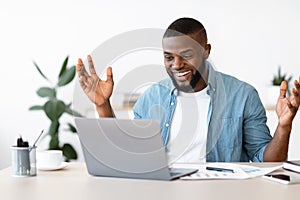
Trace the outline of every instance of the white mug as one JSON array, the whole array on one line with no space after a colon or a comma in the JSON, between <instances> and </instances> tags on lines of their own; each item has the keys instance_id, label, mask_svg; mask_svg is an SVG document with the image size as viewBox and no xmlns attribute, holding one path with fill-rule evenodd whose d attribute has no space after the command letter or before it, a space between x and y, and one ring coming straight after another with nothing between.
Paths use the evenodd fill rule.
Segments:
<instances>
[{"instance_id":1,"label":"white mug","mask_svg":"<svg viewBox=\"0 0 300 200\"><path fill-rule=\"evenodd\" d=\"M37 152L37 165L40 167L56 167L60 166L63 160L63 154L61 150L44 150L46 151L41 151Z\"/></svg>"}]
</instances>

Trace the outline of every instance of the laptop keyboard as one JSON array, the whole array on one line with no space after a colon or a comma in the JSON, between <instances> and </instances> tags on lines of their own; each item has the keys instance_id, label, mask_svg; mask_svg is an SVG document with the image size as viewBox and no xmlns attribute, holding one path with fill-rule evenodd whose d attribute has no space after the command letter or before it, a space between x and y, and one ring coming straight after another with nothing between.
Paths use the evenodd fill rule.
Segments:
<instances>
[{"instance_id":1,"label":"laptop keyboard","mask_svg":"<svg viewBox=\"0 0 300 200\"><path fill-rule=\"evenodd\" d=\"M183 172L178 172L178 169L170 168L169 169L169 170L171 177L176 176L182 173Z\"/></svg>"},{"instance_id":2,"label":"laptop keyboard","mask_svg":"<svg viewBox=\"0 0 300 200\"><path fill-rule=\"evenodd\" d=\"M174 172L170 172L170 176L173 177L178 175L182 173Z\"/></svg>"}]
</instances>

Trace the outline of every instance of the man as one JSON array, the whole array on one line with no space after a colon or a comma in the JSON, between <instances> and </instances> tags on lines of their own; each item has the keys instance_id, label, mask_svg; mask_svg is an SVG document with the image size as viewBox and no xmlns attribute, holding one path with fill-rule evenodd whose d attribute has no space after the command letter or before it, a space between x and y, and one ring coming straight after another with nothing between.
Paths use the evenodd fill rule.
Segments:
<instances>
[{"instance_id":1,"label":"man","mask_svg":"<svg viewBox=\"0 0 300 200\"><path fill-rule=\"evenodd\" d=\"M162 42L166 70L170 78L153 85L140 97L134 107L135 118L156 119L160 121L162 137L167 148L169 157L174 161L193 162L228 162L251 161L257 162L268 161L284 161L287 157L289 138L293 120L300 105L300 79L294 81L295 88L291 89L292 95L286 98L287 84L284 80L281 85L276 111L279 119L277 128L272 139L266 124L266 114L257 92L252 86L231 76L215 71L207 60L212 46L207 43L207 37L205 29L201 23L191 18L180 18L172 23L165 32ZM113 79L111 66L107 70L107 81L99 79L93 65L92 58L88 56L90 74L86 71L81 59L78 60L77 69L81 86L89 98L95 105L100 117L115 117L110 102L113 89Z\"/></svg>"}]
</instances>

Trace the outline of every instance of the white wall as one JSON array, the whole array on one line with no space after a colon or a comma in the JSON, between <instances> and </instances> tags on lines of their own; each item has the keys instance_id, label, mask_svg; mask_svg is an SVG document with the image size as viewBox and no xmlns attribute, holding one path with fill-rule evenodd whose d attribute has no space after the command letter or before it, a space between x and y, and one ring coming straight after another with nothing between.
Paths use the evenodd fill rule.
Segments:
<instances>
[{"instance_id":1,"label":"white wall","mask_svg":"<svg viewBox=\"0 0 300 200\"><path fill-rule=\"evenodd\" d=\"M0 108L0 169L10 165L10 147L15 141L17 134L21 133L32 142L41 129L48 128L49 123L42 112L29 112L28 108L32 105L43 102L35 94L36 89L46 83L39 75L32 64L32 60L36 61L41 67L46 75L54 80L66 55L70 55L70 62L75 65L78 57L84 57L91 52L104 41L117 34L139 28L164 28L176 18L184 16L194 17L202 22L206 27L212 48L211 57L218 70L231 74L254 85L262 97L264 89L276 71L278 65L282 65L283 70L295 76L300 74L299 45L300 26L299 22L300 16L300 3L296 0L273 0L225 1L221 0L150 1L144 2L136 0L121 1L72 0L60 1L56 0L48 1L29 0L25 1L18 0L0 1L0 44L1 66L0 90L2 94ZM74 84L63 89L62 95L65 100L72 100ZM71 142L78 145L77 137L73 137ZM39 148L46 146L42 143Z\"/></svg>"}]
</instances>

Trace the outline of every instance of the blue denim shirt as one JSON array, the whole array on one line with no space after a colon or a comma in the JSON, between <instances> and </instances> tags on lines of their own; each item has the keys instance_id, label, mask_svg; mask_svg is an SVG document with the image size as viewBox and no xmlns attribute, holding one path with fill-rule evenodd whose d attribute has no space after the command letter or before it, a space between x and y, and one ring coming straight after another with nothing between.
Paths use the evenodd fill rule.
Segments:
<instances>
[{"instance_id":1,"label":"blue denim shirt","mask_svg":"<svg viewBox=\"0 0 300 200\"><path fill-rule=\"evenodd\" d=\"M211 99L209 108L208 119L208 128L206 150L206 162L242 162L246 161L263 162L263 156L266 146L272 139L269 129L266 124L267 119L265 111L257 92L254 87L231 76L215 71L208 61L206 65L209 71L208 82L208 93ZM176 105L176 97L178 92L172 83L171 79L166 79L152 86L143 93L134 106L134 118L153 119L159 120L161 127L161 133L165 145L167 145L173 115Z\"/></svg>"}]
</instances>

